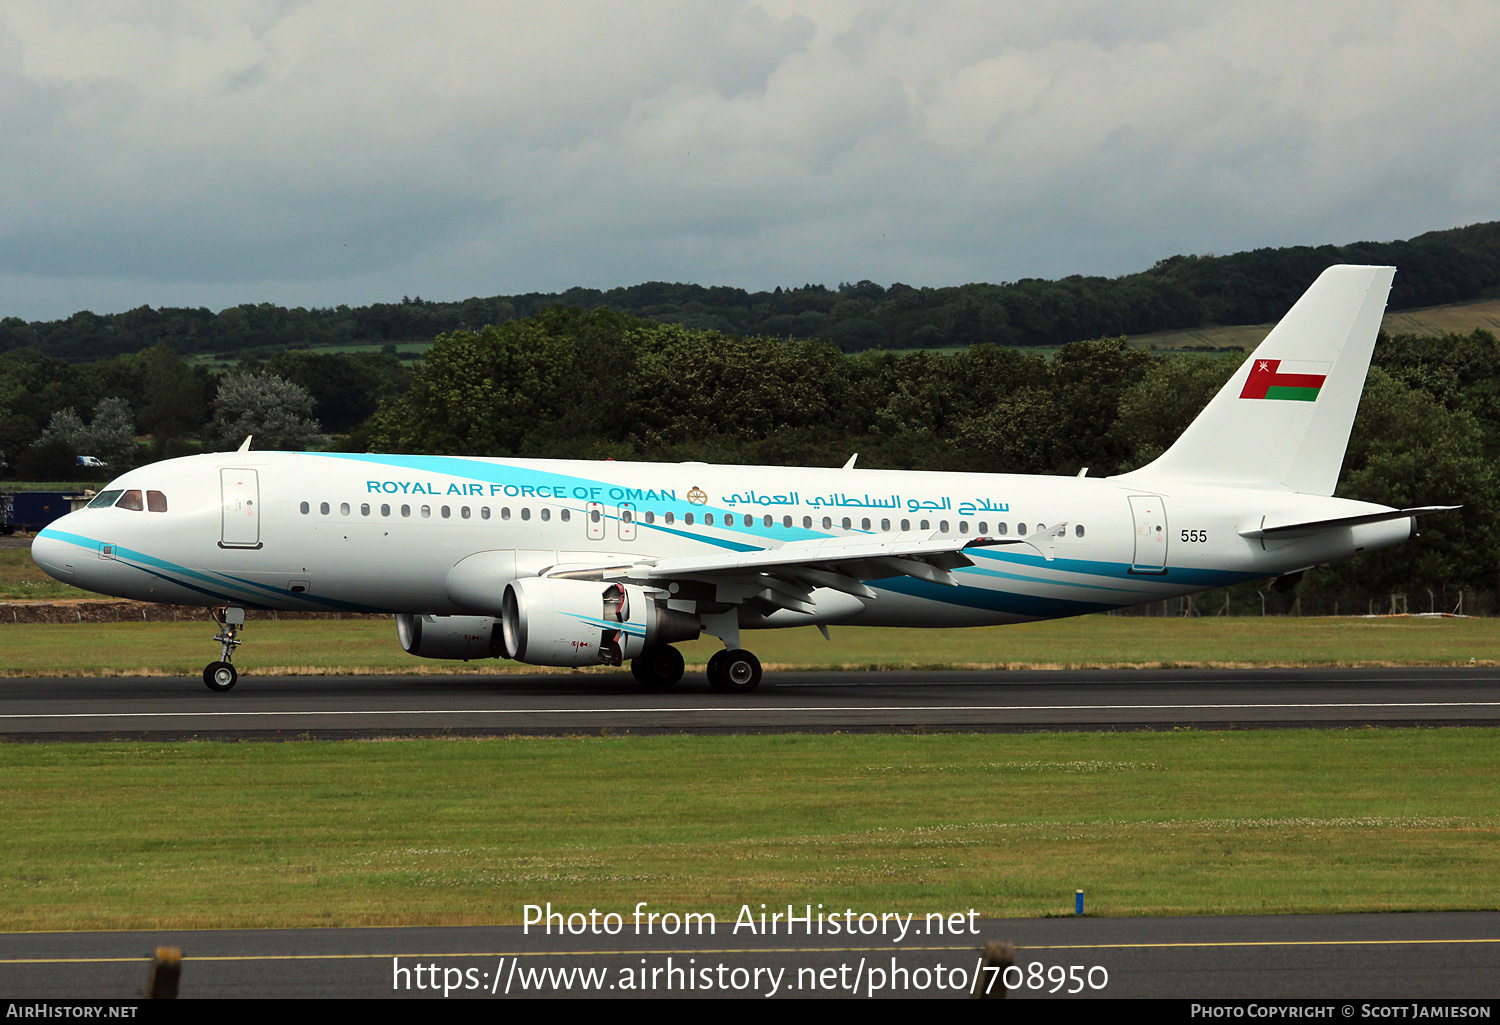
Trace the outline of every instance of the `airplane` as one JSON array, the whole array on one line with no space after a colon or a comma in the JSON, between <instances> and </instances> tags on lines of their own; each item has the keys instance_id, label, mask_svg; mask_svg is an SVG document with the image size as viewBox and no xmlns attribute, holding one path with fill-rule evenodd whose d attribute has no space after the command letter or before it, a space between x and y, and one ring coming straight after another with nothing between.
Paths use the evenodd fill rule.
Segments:
<instances>
[{"instance_id":1,"label":"airplane","mask_svg":"<svg viewBox=\"0 0 1500 1025\"><path fill-rule=\"evenodd\" d=\"M247 609L342 611L393 615L400 646L416 657L468 660L502 658L539 666L624 665L648 689L672 688L685 674L677 643L710 634L725 645L707 663L707 680L717 692L749 692L762 681L761 662L741 645L742 631L799 626L942 627L1028 622L1112 610L1303 569L1399 543L1414 535L1417 516L1457 507L1396 508L1332 497L1393 276L1392 267L1334 266L1326 269L1172 446L1144 468L1110 477L957 473L822 468L249 450L195 455L146 465L117 477L85 507L50 524L33 540L32 557L50 576L85 589L130 599L209 607L219 626L220 657L202 672L211 691L230 691Z\"/></svg>"}]
</instances>

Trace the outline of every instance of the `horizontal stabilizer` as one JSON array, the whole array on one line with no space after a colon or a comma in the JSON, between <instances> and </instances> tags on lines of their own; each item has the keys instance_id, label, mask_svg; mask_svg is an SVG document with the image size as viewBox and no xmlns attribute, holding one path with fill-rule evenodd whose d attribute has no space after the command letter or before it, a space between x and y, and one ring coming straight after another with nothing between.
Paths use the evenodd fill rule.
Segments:
<instances>
[{"instance_id":1,"label":"horizontal stabilizer","mask_svg":"<svg viewBox=\"0 0 1500 1025\"><path fill-rule=\"evenodd\" d=\"M1286 538L1315 534L1327 530L1412 517L1458 509L1462 506L1419 507L1328 519L1259 527L1239 532L1240 536L1253 539Z\"/></svg>"}]
</instances>

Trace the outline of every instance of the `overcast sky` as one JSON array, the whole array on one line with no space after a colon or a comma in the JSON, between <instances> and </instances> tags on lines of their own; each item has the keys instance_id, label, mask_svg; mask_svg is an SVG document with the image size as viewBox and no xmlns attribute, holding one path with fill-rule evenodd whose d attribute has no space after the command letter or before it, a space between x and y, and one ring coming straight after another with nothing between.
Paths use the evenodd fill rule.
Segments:
<instances>
[{"instance_id":1,"label":"overcast sky","mask_svg":"<svg viewBox=\"0 0 1500 1025\"><path fill-rule=\"evenodd\" d=\"M788 0L385 2L378 0L4 0L0 5L0 315L39 319L152 305L356 305L414 295L439 299L663 280L759 287L865 279L926 285L1140 271L1164 255L1393 238L1500 217L1500 9L1496 2L1228 2L1087 3Z\"/></svg>"}]
</instances>

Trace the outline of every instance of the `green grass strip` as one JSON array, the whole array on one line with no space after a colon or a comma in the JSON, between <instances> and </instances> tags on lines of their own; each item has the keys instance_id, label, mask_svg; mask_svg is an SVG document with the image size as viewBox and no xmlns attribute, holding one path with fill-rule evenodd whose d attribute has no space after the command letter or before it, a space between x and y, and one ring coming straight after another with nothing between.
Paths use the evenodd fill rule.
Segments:
<instances>
[{"instance_id":1,"label":"green grass strip","mask_svg":"<svg viewBox=\"0 0 1500 1025\"><path fill-rule=\"evenodd\" d=\"M1121 734L748 736L363 742L0 745L0 929L21 930L517 923L525 903L626 914L641 900L657 911L707 911L732 918L742 904L915 912L980 910L986 917L1066 914L1079 887L1094 914L1115 915L1495 909L1500 902L1500 731L1491 729L1125 733Z\"/></svg>"},{"instance_id":2,"label":"green grass strip","mask_svg":"<svg viewBox=\"0 0 1500 1025\"><path fill-rule=\"evenodd\" d=\"M832 627L832 644L812 628L745 633L744 642L771 669L952 668L1232 667L1277 666L1493 665L1500 648L1500 619L1224 617L1158 618L1101 615L1016 626L929 630ZM0 676L161 675L196 677L204 665L218 657L213 625L205 618L202 622L156 623L0 624ZM413 658L400 649L392 620L254 621L249 623L235 661L244 674L492 673L544 671L507 661L454 662ZM680 646L690 666L702 666L721 644L708 638Z\"/></svg>"}]
</instances>

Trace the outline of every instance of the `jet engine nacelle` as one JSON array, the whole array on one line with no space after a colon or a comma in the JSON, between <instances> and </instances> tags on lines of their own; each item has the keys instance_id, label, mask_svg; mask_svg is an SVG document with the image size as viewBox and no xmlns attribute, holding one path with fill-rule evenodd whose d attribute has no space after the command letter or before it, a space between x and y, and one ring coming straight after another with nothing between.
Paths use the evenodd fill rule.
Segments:
<instances>
[{"instance_id":1,"label":"jet engine nacelle","mask_svg":"<svg viewBox=\"0 0 1500 1025\"><path fill-rule=\"evenodd\" d=\"M400 645L410 654L424 658L473 660L507 656L500 621L492 617L472 616L441 616L400 614L395 617Z\"/></svg>"},{"instance_id":2,"label":"jet engine nacelle","mask_svg":"<svg viewBox=\"0 0 1500 1025\"><path fill-rule=\"evenodd\" d=\"M552 666L619 665L656 646L696 638L702 630L697 617L667 608L647 595L642 587L624 584L542 577L516 579L507 585L503 598L502 617L505 648L513 659L531 664Z\"/></svg>"}]
</instances>

